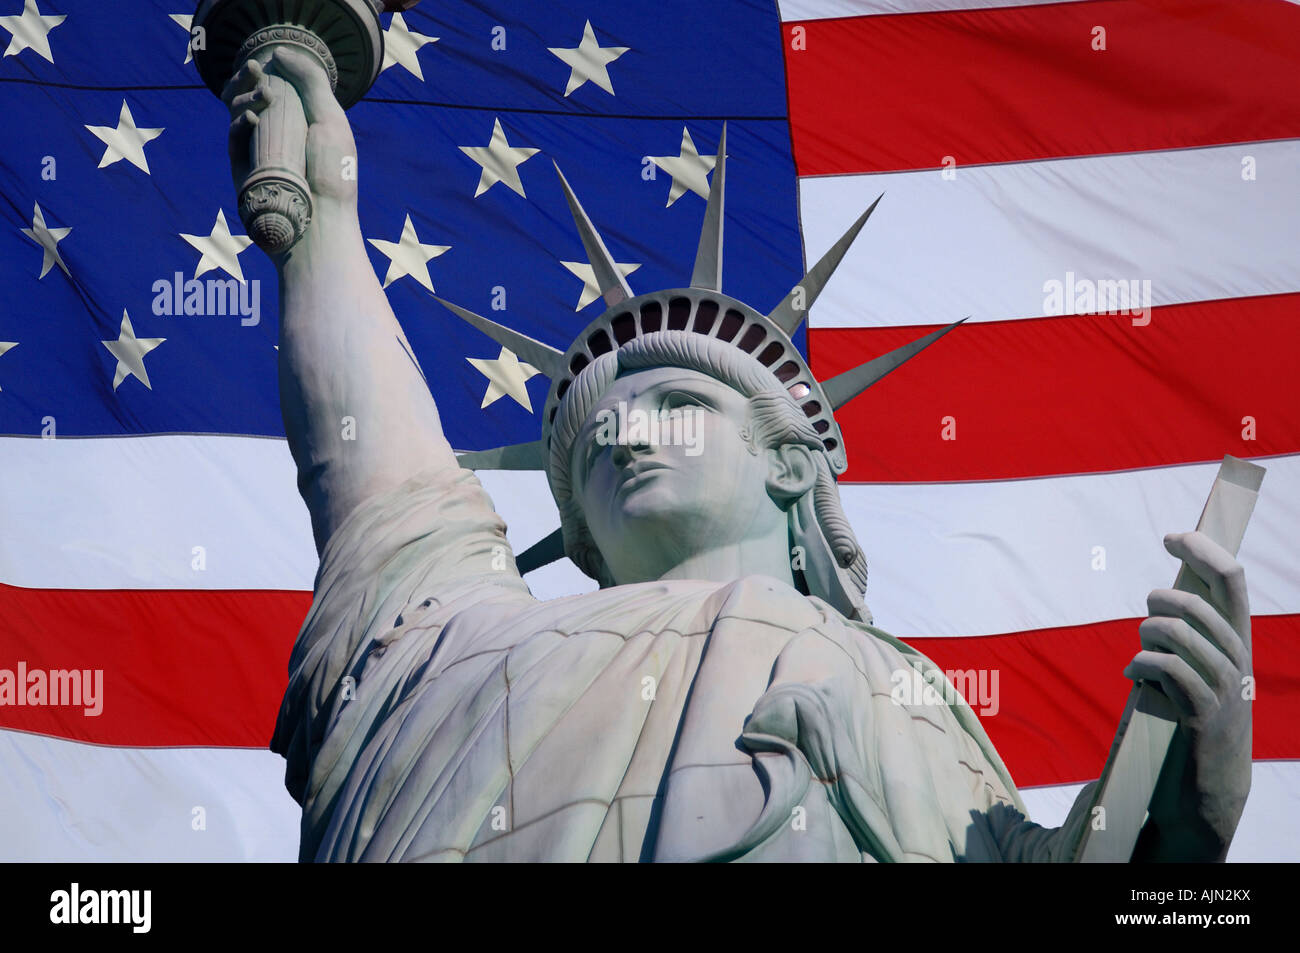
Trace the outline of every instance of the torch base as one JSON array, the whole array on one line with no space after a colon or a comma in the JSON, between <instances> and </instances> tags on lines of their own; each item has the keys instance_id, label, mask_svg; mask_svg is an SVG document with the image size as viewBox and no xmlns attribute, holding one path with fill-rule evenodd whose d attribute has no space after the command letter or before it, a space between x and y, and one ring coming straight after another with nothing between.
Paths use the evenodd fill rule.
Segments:
<instances>
[{"instance_id":1,"label":"torch base","mask_svg":"<svg viewBox=\"0 0 1300 953\"><path fill-rule=\"evenodd\" d=\"M306 182L292 170L280 169L258 169L240 190L239 213L247 233L259 247L269 254L277 255L287 251L305 234L311 222L312 202Z\"/></svg>"}]
</instances>

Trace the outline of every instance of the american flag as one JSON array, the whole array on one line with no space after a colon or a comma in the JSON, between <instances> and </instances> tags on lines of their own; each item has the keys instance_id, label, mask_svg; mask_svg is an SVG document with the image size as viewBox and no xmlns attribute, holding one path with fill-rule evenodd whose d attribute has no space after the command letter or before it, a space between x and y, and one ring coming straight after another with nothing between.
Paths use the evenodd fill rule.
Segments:
<instances>
[{"instance_id":1,"label":"american flag","mask_svg":"<svg viewBox=\"0 0 1300 953\"><path fill-rule=\"evenodd\" d=\"M1300 393L1297 389L1300 289L1300 7L1287 0L885 0L517 4L472 0L385 15L385 69L350 117L359 143L360 218L370 257L428 378L453 447L467 451L537 439L546 379L432 302L430 291L562 349L602 308L550 160L559 163L636 291L687 285L722 123L729 155L724 291L766 313L878 194L885 196L797 339L822 379L970 313L966 324L841 412L849 459L841 496L869 557L874 621L949 669L999 672L999 704L982 719L1038 822L1059 825L1081 784L1099 774L1122 709L1148 590L1171 585L1177 567L1161 536L1193 528L1223 454L1259 460L1269 471L1240 556L1250 582L1256 679L1253 789L1230 858L1300 860ZM267 751L293 641L309 603L317 559L278 412L276 273L242 232L224 144L228 112L196 77L186 0L0 0L0 181L5 219L0 238L0 858L8 860L295 859L299 809L283 788L283 760ZM519 553L559 522L542 474L481 473ZM32 672L78 671L96 703L25 693ZM527 577L539 598L590 590L595 585L565 561ZM1114 281L1137 294L1121 314L1095 298Z\"/></svg>"}]
</instances>

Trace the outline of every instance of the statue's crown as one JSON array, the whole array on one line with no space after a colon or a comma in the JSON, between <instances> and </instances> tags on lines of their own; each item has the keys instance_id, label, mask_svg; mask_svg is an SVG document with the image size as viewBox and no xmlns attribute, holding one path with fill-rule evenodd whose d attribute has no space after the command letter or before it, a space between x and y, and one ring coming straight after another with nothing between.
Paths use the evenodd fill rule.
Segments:
<instances>
[{"instance_id":1,"label":"statue's crown","mask_svg":"<svg viewBox=\"0 0 1300 953\"><path fill-rule=\"evenodd\" d=\"M833 474L843 473L848 466L843 438L833 412L955 327L961 320L819 383L791 339L882 196L878 197L774 309L765 314L721 292L723 223L725 198L726 127L722 131L690 286L635 295L557 164L557 173L607 309L584 329L563 352L482 316L438 298L443 305L547 376L552 381L544 408L541 440L460 455L460 465L469 469L545 470L557 411L573 383L592 362L642 336L663 331L687 331L710 337L747 353L767 369L802 410L821 441ZM559 530L517 557L520 571L525 572L565 555Z\"/></svg>"}]
</instances>

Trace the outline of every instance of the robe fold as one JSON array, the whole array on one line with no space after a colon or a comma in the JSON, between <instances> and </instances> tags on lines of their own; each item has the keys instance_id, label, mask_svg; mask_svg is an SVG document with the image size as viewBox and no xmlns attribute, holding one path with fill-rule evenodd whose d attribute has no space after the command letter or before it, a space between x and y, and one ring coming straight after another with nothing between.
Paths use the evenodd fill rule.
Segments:
<instances>
[{"instance_id":1,"label":"robe fold","mask_svg":"<svg viewBox=\"0 0 1300 953\"><path fill-rule=\"evenodd\" d=\"M303 807L300 858L305 861L575 861L702 860L934 861L1063 860L1085 819L1083 796L1062 829L1048 830L1028 821L1014 783L966 702L899 704L891 695L896 673L917 670L946 686L932 662L881 630L844 617L828 604L767 576L749 576L729 583L670 581L628 585L544 602L534 599L517 571L502 522L472 472L432 470L360 505L333 534L322 555L313 601L291 656L289 681L271 747L287 759L286 785Z\"/></svg>"}]
</instances>

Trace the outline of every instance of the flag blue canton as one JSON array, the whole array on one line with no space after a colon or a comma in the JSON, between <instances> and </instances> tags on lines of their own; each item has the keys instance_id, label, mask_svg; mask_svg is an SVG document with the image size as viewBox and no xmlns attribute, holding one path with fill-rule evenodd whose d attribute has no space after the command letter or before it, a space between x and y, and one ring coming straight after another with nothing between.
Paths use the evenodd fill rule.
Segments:
<instances>
[{"instance_id":1,"label":"flag blue canton","mask_svg":"<svg viewBox=\"0 0 1300 953\"><path fill-rule=\"evenodd\" d=\"M349 114L358 142L361 228L366 239L397 243L409 217L419 243L450 247L426 264L436 294L562 349L601 311L600 299L576 310L584 283L561 262L587 263L550 160L559 163L617 261L640 266L627 279L635 292L688 285L706 200L690 189L668 204L674 178L648 157L677 156L686 130L701 156L713 156L725 120L729 154L723 290L765 312L802 276L802 252L776 4L736 4L724 20L692 0L655 4L431 3L405 13L399 31L416 37ZM35 435L53 417L59 437L187 432L282 436L276 373L277 283L273 265L252 246L234 256L243 279L260 285L258 323L237 314L171 314L175 284L197 276L202 247L181 237L208 238L221 214L234 236L243 236L225 149L226 109L201 83L186 57L188 1L135 3L130 15L98 0L38 0L39 14L67 18L47 33L53 63L31 48L0 58L0 96L6 129L0 164L7 224L0 232L5 294L0 316L0 342L18 342L0 357L0 434ZM548 381L539 374L527 382L532 412L507 394L483 406L490 379L470 361L498 359L499 347L440 307L415 275L403 275L386 290L439 403L448 439L460 450L536 439ZM462 149L488 147L498 121L509 146L539 150L516 166L523 196L501 180L476 196L483 167ZM588 24L601 49L628 48L605 65L613 95L592 78L570 91L572 67L549 50L578 48ZM124 103L137 130L163 130L139 146L147 172L128 156L114 161L109 142L86 127L120 128ZM136 340L163 340L140 358L150 386L121 367L110 344L122 336L124 311ZM48 231L70 228L43 278L45 252L33 233L36 205ZM391 262L368 240L367 251L382 282ZM0 0L0 17L23 13L23 0ZM230 270L216 264L196 277L227 281Z\"/></svg>"}]
</instances>

